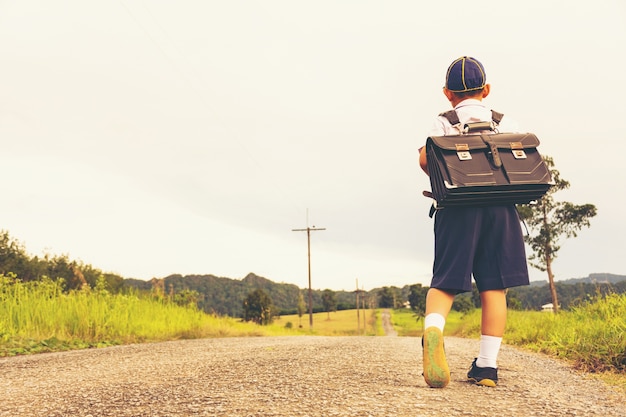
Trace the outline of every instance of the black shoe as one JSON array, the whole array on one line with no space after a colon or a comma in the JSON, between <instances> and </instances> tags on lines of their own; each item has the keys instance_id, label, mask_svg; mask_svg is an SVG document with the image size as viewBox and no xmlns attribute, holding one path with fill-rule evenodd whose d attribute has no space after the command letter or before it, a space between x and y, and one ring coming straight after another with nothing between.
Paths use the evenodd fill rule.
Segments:
<instances>
[{"instance_id":1,"label":"black shoe","mask_svg":"<svg viewBox=\"0 0 626 417\"><path fill-rule=\"evenodd\" d=\"M470 370L467 375L469 381L479 385L490 387L496 387L498 379L497 374L497 368L486 367L482 368L476 365L476 357L473 362Z\"/></svg>"}]
</instances>

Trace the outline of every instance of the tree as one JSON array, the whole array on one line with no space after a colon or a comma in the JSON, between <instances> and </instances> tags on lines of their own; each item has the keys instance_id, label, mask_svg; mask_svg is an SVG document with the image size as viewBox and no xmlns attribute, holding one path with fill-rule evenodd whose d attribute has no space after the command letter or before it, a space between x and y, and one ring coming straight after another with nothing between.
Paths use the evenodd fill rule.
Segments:
<instances>
[{"instance_id":1,"label":"tree","mask_svg":"<svg viewBox=\"0 0 626 417\"><path fill-rule=\"evenodd\" d=\"M11 272L15 273L20 280L25 281L30 281L39 278L31 271L29 258L22 243L10 237L9 232L2 230L4 231L0 231L0 273L5 275Z\"/></svg>"},{"instance_id":2,"label":"tree","mask_svg":"<svg viewBox=\"0 0 626 417\"><path fill-rule=\"evenodd\" d=\"M465 314L475 309L472 299L471 294L460 294L455 297L453 302L452 309L460 312Z\"/></svg>"},{"instance_id":3,"label":"tree","mask_svg":"<svg viewBox=\"0 0 626 417\"><path fill-rule=\"evenodd\" d=\"M330 311L335 311L336 309L336 305L337 305L335 293L331 290L329 289L325 289L322 294L322 301L324 309L327 313L328 315L328 319L330 319Z\"/></svg>"},{"instance_id":4,"label":"tree","mask_svg":"<svg viewBox=\"0 0 626 417\"><path fill-rule=\"evenodd\" d=\"M425 313L426 301L426 295L428 291L429 287L424 287L420 284L415 284L410 286L410 293L408 298L411 308L419 317L423 317Z\"/></svg>"},{"instance_id":5,"label":"tree","mask_svg":"<svg viewBox=\"0 0 626 417\"><path fill-rule=\"evenodd\" d=\"M395 287L382 287L378 294L379 296L379 306L382 308L395 308L396 306L397 295Z\"/></svg>"},{"instance_id":6,"label":"tree","mask_svg":"<svg viewBox=\"0 0 626 417\"><path fill-rule=\"evenodd\" d=\"M542 271L547 272L554 313L558 312L558 299L552 267L552 263L556 258L560 248L559 241L562 237L569 238L577 236L577 232L584 227L590 227L590 219L596 215L597 211L596 207L591 204L576 205L570 202L559 202L554 199L554 194L559 191L570 187L569 182L561 178L559 171L554 168L554 160L550 157L544 156L544 160L550 170L554 184L551 188L536 204L523 205L517 206L521 218L530 229L529 234L525 236L525 240L534 252L529 258L530 265Z\"/></svg>"},{"instance_id":7,"label":"tree","mask_svg":"<svg viewBox=\"0 0 626 417\"><path fill-rule=\"evenodd\" d=\"M260 289L256 289L247 296L243 302L244 318L245 321L252 321L261 325L266 325L271 323L273 319L272 311L274 308L272 300L264 290Z\"/></svg>"}]
</instances>

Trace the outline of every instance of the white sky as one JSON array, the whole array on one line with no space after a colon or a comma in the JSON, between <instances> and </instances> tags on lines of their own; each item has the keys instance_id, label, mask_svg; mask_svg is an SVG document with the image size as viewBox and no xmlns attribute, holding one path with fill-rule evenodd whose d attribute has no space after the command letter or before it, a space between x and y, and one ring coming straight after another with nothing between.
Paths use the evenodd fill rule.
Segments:
<instances>
[{"instance_id":1,"label":"white sky","mask_svg":"<svg viewBox=\"0 0 626 417\"><path fill-rule=\"evenodd\" d=\"M624 263L624 158L626 3L621 0L559 1L531 0L503 6L501 1L278 1L0 0L0 162L4 174L0 179L0 227L22 243L31 255L62 254L123 277L146 279L173 274L210 274L239 279L251 271L274 281L308 286L306 233L291 231L308 225L327 229L311 233L313 287L352 290L356 284L367 289L385 285L429 284L433 249L432 220L426 215L431 202L420 194L430 186L416 159L434 115L450 107L441 91L447 66L458 56L471 55L484 62L493 91L485 104L518 120L523 129L539 135L542 153L552 156L571 189L557 194L557 199L597 205L598 214L577 238L564 241L553 268L559 280L601 272L626 274ZM531 280L547 279L544 273L531 268Z\"/></svg>"}]
</instances>

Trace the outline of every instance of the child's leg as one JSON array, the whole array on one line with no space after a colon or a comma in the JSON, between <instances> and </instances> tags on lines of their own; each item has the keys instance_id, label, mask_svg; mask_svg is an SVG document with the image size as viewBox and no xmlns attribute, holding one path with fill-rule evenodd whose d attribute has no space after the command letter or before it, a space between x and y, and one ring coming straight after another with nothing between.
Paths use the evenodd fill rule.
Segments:
<instances>
[{"instance_id":1,"label":"child's leg","mask_svg":"<svg viewBox=\"0 0 626 417\"><path fill-rule=\"evenodd\" d=\"M451 309L452 305L454 301L455 295L435 288L430 288L427 293L425 313L425 317L433 313L441 315L445 320L447 316Z\"/></svg>"},{"instance_id":2,"label":"child's leg","mask_svg":"<svg viewBox=\"0 0 626 417\"><path fill-rule=\"evenodd\" d=\"M476 363L478 367L486 367L497 368L497 357L499 352L503 334L505 330L507 315L506 294L504 290L489 290L481 293L482 313L480 351Z\"/></svg>"},{"instance_id":3,"label":"child's leg","mask_svg":"<svg viewBox=\"0 0 626 417\"><path fill-rule=\"evenodd\" d=\"M482 311L481 334L498 337L502 337L504 333L506 324L507 314L506 294L505 290L490 290L481 292L480 296L481 298Z\"/></svg>"}]
</instances>

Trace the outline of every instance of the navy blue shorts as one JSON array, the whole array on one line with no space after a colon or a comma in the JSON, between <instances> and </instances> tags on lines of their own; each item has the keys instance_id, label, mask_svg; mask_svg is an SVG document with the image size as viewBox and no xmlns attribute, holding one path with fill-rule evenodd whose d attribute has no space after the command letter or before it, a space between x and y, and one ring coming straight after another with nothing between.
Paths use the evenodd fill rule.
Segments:
<instances>
[{"instance_id":1,"label":"navy blue shorts","mask_svg":"<svg viewBox=\"0 0 626 417\"><path fill-rule=\"evenodd\" d=\"M437 211L435 218L435 254L431 287L454 293L472 291L471 281L473 276L479 291L502 289L529 284L528 270L522 231L519 216L514 205L505 206L475 207L450 207Z\"/></svg>"}]
</instances>

